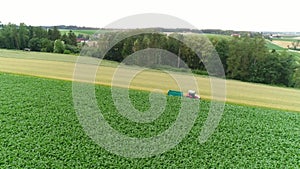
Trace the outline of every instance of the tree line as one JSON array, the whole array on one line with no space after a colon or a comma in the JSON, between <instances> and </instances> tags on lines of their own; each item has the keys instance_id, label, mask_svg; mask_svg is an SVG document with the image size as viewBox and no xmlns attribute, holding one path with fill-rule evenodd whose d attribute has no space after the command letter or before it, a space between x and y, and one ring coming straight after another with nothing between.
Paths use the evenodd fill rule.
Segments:
<instances>
[{"instance_id":1,"label":"tree line","mask_svg":"<svg viewBox=\"0 0 300 169\"><path fill-rule=\"evenodd\" d=\"M50 28L46 29L42 27L27 26L23 23L18 25L10 23L5 25L1 25L0 32L0 48L13 49L18 49L20 50L29 49L33 51L51 52L58 53L80 53L80 47L77 43L77 38L74 32L70 31L67 33L62 34L57 27Z\"/></svg>"},{"instance_id":2,"label":"tree line","mask_svg":"<svg viewBox=\"0 0 300 169\"><path fill-rule=\"evenodd\" d=\"M292 87L300 87L300 71L299 64L291 53L284 51L269 50L266 45L265 39L259 34L245 34L241 37L219 36L207 36L200 34L191 34L173 33L169 34L159 33L139 33L132 36L126 36L127 32L123 30L116 32L113 31L102 34L95 35L90 39L90 43L83 48L77 42L77 38L73 31L62 34L57 27L48 28L28 26L23 23L18 25L9 23L10 24L0 26L0 48L15 49L24 50L26 47L33 51L51 52L58 53L80 53L90 56L121 62L125 59L127 64L148 65L156 65L156 67L165 66L169 68L183 69L187 67L195 73L201 74L205 74L209 66L213 67L216 63L212 56L217 54L222 62L226 78L235 79L244 81ZM166 58L160 55L152 56L146 58L126 60L127 57L135 53L144 49L152 49L150 48L163 49L180 57L180 59ZM116 42L108 51L102 50L111 45L110 42ZM122 37L127 37L119 41L113 38ZM223 72L214 72L217 77ZM196 51L192 50L189 46L193 46Z\"/></svg>"},{"instance_id":3,"label":"tree line","mask_svg":"<svg viewBox=\"0 0 300 169\"><path fill-rule=\"evenodd\" d=\"M148 63L152 65L166 65L181 69L186 64L195 73L204 74L207 70L207 66L216 64L214 60L210 59L212 55L217 53L221 61L227 78L240 80L242 81L293 87L300 87L300 69L295 56L285 51L269 50L266 45L265 39L260 35L252 36L246 35L241 37L219 36L209 36L209 42L205 35L195 34L182 34L174 33L170 35L155 33L148 33L144 34L140 34L128 37L113 45L113 47L106 52L104 58L105 59L121 62L128 56L140 50L146 49L157 48L166 50L179 56L183 62L180 62L176 59L162 59L161 56L143 59L137 59L133 62L129 62L139 65L144 65ZM107 38L103 38L104 34L97 42L98 46L88 47L83 50L83 53L94 57L102 57L100 47L107 46L108 39L112 39L112 35L107 34ZM200 50L196 52L192 50L183 42L190 43L190 45L200 45L193 48ZM146 63L138 63L140 62L148 62Z\"/></svg>"}]
</instances>

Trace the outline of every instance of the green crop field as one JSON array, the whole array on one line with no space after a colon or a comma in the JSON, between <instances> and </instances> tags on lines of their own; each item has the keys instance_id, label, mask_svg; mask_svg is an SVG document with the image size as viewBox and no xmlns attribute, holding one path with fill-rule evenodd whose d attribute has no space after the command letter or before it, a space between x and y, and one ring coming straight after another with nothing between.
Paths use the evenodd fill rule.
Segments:
<instances>
[{"instance_id":1,"label":"green crop field","mask_svg":"<svg viewBox=\"0 0 300 169\"><path fill-rule=\"evenodd\" d=\"M203 34L208 38L215 38L219 39L219 38L223 39L221 38L226 39L230 39L234 38L228 35L214 34Z\"/></svg>"},{"instance_id":2,"label":"green crop field","mask_svg":"<svg viewBox=\"0 0 300 169\"><path fill-rule=\"evenodd\" d=\"M266 43L266 47L267 45L268 49L273 50L273 49L278 50L284 50L286 49L278 45L271 42L272 41L267 40Z\"/></svg>"},{"instance_id":3,"label":"green crop field","mask_svg":"<svg viewBox=\"0 0 300 169\"><path fill-rule=\"evenodd\" d=\"M4 73L0 73L0 121L1 125L0 132L0 168L300 168L300 143L299 139L300 127L300 114L291 112L243 106L232 104L226 104L224 113L219 125L211 137L203 144L198 143L198 137L208 113L210 102L204 100L200 101L200 110L194 126L186 137L174 148L160 155L142 159L126 158L110 153L96 144L84 131L78 120L74 109L72 95L72 82L68 81L42 78ZM180 105L178 97L167 97L167 105L163 114L156 120L151 123L140 124L129 121L118 113L112 100L110 87L95 85L98 107L103 111L103 115L108 123L119 132L132 137L148 137L153 136L167 129L175 121ZM144 110L149 108L149 93L145 91L130 90L130 98L137 109ZM116 90L125 90L121 88Z\"/></svg>"},{"instance_id":4,"label":"green crop field","mask_svg":"<svg viewBox=\"0 0 300 169\"><path fill-rule=\"evenodd\" d=\"M298 36L285 36L281 38L273 38L273 40L284 41L290 41L291 42L296 40L300 37Z\"/></svg>"},{"instance_id":5,"label":"green crop field","mask_svg":"<svg viewBox=\"0 0 300 169\"><path fill-rule=\"evenodd\" d=\"M96 33L97 32L101 33L102 32L107 32L110 30L100 30L102 29L96 30L87 30L81 29L79 30L72 30L75 34L76 35L80 34L85 35L92 35ZM61 33L62 34L68 33L70 30L68 29L59 29L59 30Z\"/></svg>"},{"instance_id":6,"label":"green crop field","mask_svg":"<svg viewBox=\"0 0 300 169\"><path fill-rule=\"evenodd\" d=\"M291 42L295 40L296 39L288 38L275 38L272 40L279 41L286 41Z\"/></svg>"}]
</instances>

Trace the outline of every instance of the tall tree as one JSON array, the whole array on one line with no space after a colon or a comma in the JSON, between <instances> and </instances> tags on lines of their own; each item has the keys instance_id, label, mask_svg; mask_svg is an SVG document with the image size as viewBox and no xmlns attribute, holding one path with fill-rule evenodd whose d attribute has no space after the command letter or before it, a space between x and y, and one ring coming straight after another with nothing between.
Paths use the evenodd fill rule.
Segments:
<instances>
[{"instance_id":1,"label":"tall tree","mask_svg":"<svg viewBox=\"0 0 300 169\"><path fill-rule=\"evenodd\" d=\"M42 27L33 27L33 34L32 38L37 38L41 39L44 38L48 38L48 34L46 29Z\"/></svg>"},{"instance_id":2,"label":"tall tree","mask_svg":"<svg viewBox=\"0 0 300 169\"><path fill-rule=\"evenodd\" d=\"M67 34L64 33L61 37L60 40L64 42L66 44L70 44L70 41L67 35Z\"/></svg>"},{"instance_id":3,"label":"tall tree","mask_svg":"<svg viewBox=\"0 0 300 169\"><path fill-rule=\"evenodd\" d=\"M3 48L12 49L18 49L19 47L19 38L17 29L17 25L9 23L9 24L3 26L2 30L1 28L2 39L3 37L2 42Z\"/></svg>"},{"instance_id":4,"label":"tall tree","mask_svg":"<svg viewBox=\"0 0 300 169\"><path fill-rule=\"evenodd\" d=\"M298 88L300 88L300 65L297 65L296 69L295 67L295 71L293 75L293 87Z\"/></svg>"},{"instance_id":5,"label":"tall tree","mask_svg":"<svg viewBox=\"0 0 300 169\"><path fill-rule=\"evenodd\" d=\"M41 42L41 51L44 52L53 52L54 46L54 45L53 41L52 41L47 38L42 38L40 42Z\"/></svg>"},{"instance_id":6,"label":"tall tree","mask_svg":"<svg viewBox=\"0 0 300 169\"><path fill-rule=\"evenodd\" d=\"M30 39L28 43L28 47L33 51L41 51L42 46L41 39L36 37L31 39Z\"/></svg>"},{"instance_id":7,"label":"tall tree","mask_svg":"<svg viewBox=\"0 0 300 169\"><path fill-rule=\"evenodd\" d=\"M230 42L229 47L229 56L227 60L227 72L230 78L247 81L251 81L251 72L255 71L257 68L256 64L261 60L260 57L265 57L267 54L268 50L265 44L264 39L256 37L255 38L251 38L247 36L243 38L238 38L236 37Z\"/></svg>"},{"instance_id":8,"label":"tall tree","mask_svg":"<svg viewBox=\"0 0 300 169\"><path fill-rule=\"evenodd\" d=\"M19 49L23 49L27 47L28 47L29 37L29 32L26 25L23 23L22 22L19 26L19 31L18 29L19 33L18 31L19 35Z\"/></svg>"},{"instance_id":9,"label":"tall tree","mask_svg":"<svg viewBox=\"0 0 300 169\"><path fill-rule=\"evenodd\" d=\"M63 53L65 49L65 47L64 42L58 39L59 40L55 40L54 45L54 52L57 53Z\"/></svg>"},{"instance_id":10,"label":"tall tree","mask_svg":"<svg viewBox=\"0 0 300 169\"><path fill-rule=\"evenodd\" d=\"M61 38L61 34L57 27L56 26L52 28L54 29L50 31L48 31L48 36L50 39L50 40L54 41Z\"/></svg>"},{"instance_id":11,"label":"tall tree","mask_svg":"<svg viewBox=\"0 0 300 169\"><path fill-rule=\"evenodd\" d=\"M217 38L214 37L210 38L210 40L214 46L223 65L225 73L227 70L227 60L229 56L229 40L228 40L224 38L219 38L219 37Z\"/></svg>"},{"instance_id":12,"label":"tall tree","mask_svg":"<svg viewBox=\"0 0 300 169\"><path fill-rule=\"evenodd\" d=\"M69 45L77 46L77 38L75 34L71 29L68 33L69 43Z\"/></svg>"}]
</instances>

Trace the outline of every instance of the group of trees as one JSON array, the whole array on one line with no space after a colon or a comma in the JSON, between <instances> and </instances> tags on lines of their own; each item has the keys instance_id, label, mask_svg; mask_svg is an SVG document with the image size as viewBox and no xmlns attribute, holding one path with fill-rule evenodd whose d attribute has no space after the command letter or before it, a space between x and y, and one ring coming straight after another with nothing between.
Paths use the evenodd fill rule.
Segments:
<instances>
[{"instance_id":1,"label":"group of trees","mask_svg":"<svg viewBox=\"0 0 300 169\"><path fill-rule=\"evenodd\" d=\"M213 56L218 55L222 63L223 68L220 72L216 71L213 73L217 76L222 74L224 68L226 78L235 79L245 81L286 86L291 87L300 87L300 71L299 64L290 53L283 51L269 50L265 44L265 39L259 34L246 34L241 37L219 36L204 36L200 34L187 34L173 33L169 34L153 33L128 33L127 31L109 32L104 34L94 35L90 44L83 48L77 44L77 36L71 31L62 35L57 27L48 28L28 26L22 23L20 25L10 24L4 25L0 25L0 48L14 49L18 49L22 50L28 48L33 51L51 52L58 53L82 53L93 57L97 57L120 62L136 52L146 49L160 49L168 51L180 57L180 59L170 57L166 57L167 53L154 53L151 55L138 58L133 58L125 60L125 63L146 66L166 66L181 69L189 68L195 73L203 73L207 72L209 66L215 66L217 62ZM194 50L190 49L191 45ZM147 55L143 53L139 55Z\"/></svg>"},{"instance_id":2,"label":"group of trees","mask_svg":"<svg viewBox=\"0 0 300 169\"><path fill-rule=\"evenodd\" d=\"M263 38L252 38L246 37L241 39L235 38L229 41L228 50L228 55L226 60L227 70L226 68L227 77L244 81L263 83L270 84L274 84L292 87L295 86L295 80L294 75L297 68L295 57L285 51L279 52L275 50L270 50L266 47L265 42Z\"/></svg>"},{"instance_id":3,"label":"group of trees","mask_svg":"<svg viewBox=\"0 0 300 169\"><path fill-rule=\"evenodd\" d=\"M29 49L33 51L51 52L60 53L78 53L80 50L77 44L77 38L75 34L71 30L66 34L62 35L60 31L55 27L47 29L40 27L28 26L23 23L18 25L10 23L6 25L1 25L0 32L0 48L15 49L23 50L24 49Z\"/></svg>"},{"instance_id":4,"label":"group of trees","mask_svg":"<svg viewBox=\"0 0 300 169\"><path fill-rule=\"evenodd\" d=\"M222 63L227 78L235 79L244 81L293 87L300 87L299 70L297 63L294 56L287 52L269 50L265 44L265 39L260 36L227 37L223 36L210 36L208 41L205 36L197 34L179 34L175 33L170 35L154 33L148 33L144 34L140 34L128 37L115 44L106 52L104 57L100 54L102 51L98 49L104 46L110 46L104 42L112 41L102 36L98 42L98 46L94 47L96 49L86 48L86 54L96 57L103 57L106 59L121 62L128 56L140 50L152 48L158 48L166 50L179 56L183 62L180 62L176 59L171 60L161 58L162 56L143 59L142 61L151 63L157 65L166 65L179 68L184 67L184 63L195 72L202 73L206 71L209 64L214 64L214 60L210 59L214 55L217 53ZM194 51L188 47L187 42L191 45L200 45L193 48L198 51ZM134 64L140 65L141 60L136 59ZM107 37L111 39L113 36L108 34Z\"/></svg>"}]
</instances>

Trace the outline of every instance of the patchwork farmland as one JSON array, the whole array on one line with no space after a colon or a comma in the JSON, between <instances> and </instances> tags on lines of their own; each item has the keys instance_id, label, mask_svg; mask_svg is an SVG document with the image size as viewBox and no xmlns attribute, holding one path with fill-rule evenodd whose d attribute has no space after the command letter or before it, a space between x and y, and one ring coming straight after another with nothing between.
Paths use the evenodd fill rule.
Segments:
<instances>
[{"instance_id":1,"label":"patchwork farmland","mask_svg":"<svg viewBox=\"0 0 300 169\"><path fill-rule=\"evenodd\" d=\"M0 168L130 168L267 168L298 168L300 164L300 144L299 140L300 124L300 109L299 105L300 91L296 89L276 87L258 84L248 83L232 80L227 80L227 98L223 116L213 135L203 145L198 142L199 134L208 115L210 106L211 92L209 79L204 76L196 76L202 99L199 103L200 109L194 125L188 135L176 146L163 154L147 158L138 159L121 157L113 154L96 144L84 131L78 120L74 107L72 95L72 80L74 68L77 56L5 50L0 50L0 121L1 125L0 138ZM141 124L130 121L118 113L113 101L110 86L113 73L118 65L116 62L102 61L96 77L95 91L98 106L103 112L105 119L113 128L126 135L139 138L154 136L169 128L176 119L180 106L180 100L176 97L167 97L167 105L162 115L153 122ZM155 88L162 89L165 94L169 88L176 89L176 83L164 72L157 70L146 70L137 76L131 84L129 93L131 101L137 110L145 111L150 108L149 97L149 91ZM124 71L130 71L131 67L127 67ZM119 86L116 90L126 90ZM161 84L161 80L170 82ZM178 75L187 76L184 72Z\"/></svg>"},{"instance_id":2,"label":"patchwork farmland","mask_svg":"<svg viewBox=\"0 0 300 169\"><path fill-rule=\"evenodd\" d=\"M0 71L4 72L29 75L50 78L73 81L73 74L76 63L77 57L70 55L56 54L33 52L28 53L28 52L4 50L1 50L0 59ZM296 89L276 87L266 85L242 82L234 80L227 80L226 83L227 92L226 101L230 103L279 109L283 110L298 111L300 110L297 98L300 97L300 91ZM178 89L178 87L171 77L162 71L149 69L140 73L132 82L130 87L133 89L151 91L155 89L161 89L165 94L170 89ZM103 60L97 72L95 83L110 86L112 82L113 75L119 63ZM211 99L210 79L205 76L195 75L202 99ZM90 58L88 62L93 62L97 63L99 60L95 58ZM124 70L124 75L130 72L131 66ZM184 73L180 74L184 77ZM164 81L167 83L160 83Z\"/></svg>"}]
</instances>

